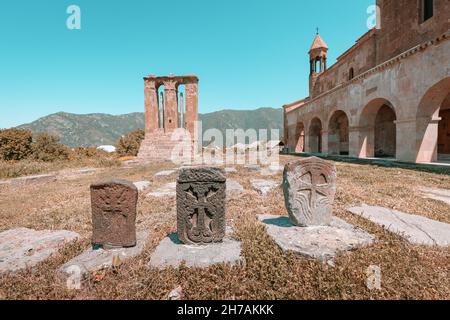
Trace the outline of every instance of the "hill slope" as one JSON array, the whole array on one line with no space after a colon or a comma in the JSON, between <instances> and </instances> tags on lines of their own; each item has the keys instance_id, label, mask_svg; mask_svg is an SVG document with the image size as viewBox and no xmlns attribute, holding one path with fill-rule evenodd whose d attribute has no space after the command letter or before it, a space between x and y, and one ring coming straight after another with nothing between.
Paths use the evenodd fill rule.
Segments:
<instances>
[{"instance_id":1,"label":"hill slope","mask_svg":"<svg viewBox=\"0 0 450 320\"><path fill-rule=\"evenodd\" d=\"M19 126L19 128L26 128L31 130L35 133L40 132L47 132L59 136L62 143L70 147L85 146L114 145L121 136L129 132L139 128L144 128L144 113L133 113L117 116L105 114L92 114L82 115L60 112L39 119L31 123ZM262 129L282 129L283 124L282 115L282 109L263 108L256 110L225 110L217 112L199 115L200 120L202 120L203 131L212 128L217 128L225 135L225 129L242 129L246 130L252 128L257 130Z\"/></svg>"}]
</instances>

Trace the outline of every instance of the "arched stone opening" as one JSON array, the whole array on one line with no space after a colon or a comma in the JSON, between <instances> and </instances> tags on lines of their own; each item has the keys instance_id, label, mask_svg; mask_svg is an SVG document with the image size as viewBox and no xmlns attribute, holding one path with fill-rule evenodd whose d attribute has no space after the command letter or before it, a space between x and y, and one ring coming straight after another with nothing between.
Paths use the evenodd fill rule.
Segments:
<instances>
[{"instance_id":1,"label":"arched stone opening","mask_svg":"<svg viewBox=\"0 0 450 320\"><path fill-rule=\"evenodd\" d=\"M295 151L296 153L300 153L305 152L305 128L303 123L301 122L300 121L297 125L296 129L295 140Z\"/></svg>"},{"instance_id":2,"label":"arched stone opening","mask_svg":"<svg viewBox=\"0 0 450 320\"><path fill-rule=\"evenodd\" d=\"M335 111L330 119L328 129L328 153L332 155L349 155L349 120L345 112L341 111Z\"/></svg>"},{"instance_id":3,"label":"arched stone opening","mask_svg":"<svg viewBox=\"0 0 450 320\"><path fill-rule=\"evenodd\" d=\"M311 153L322 153L322 123L320 119L318 118L314 118L311 122L309 129L309 148Z\"/></svg>"},{"instance_id":4,"label":"arched stone opening","mask_svg":"<svg viewBox=\"0 0 450 320\"><path fill-rule=\"evenodd\" d=\"M434 85L426 92L419 105L417 113L416 126L416 145L417 153L416 162L450 161L450 76Z\"/></svg>"},{"instance_id":5,"label":"arched stone opening","mask_svg":"<svg viewBox=\"0 0 450 320\"><path fill-rule=\"evenodd\" d=\"M366 105L360 117L360 130L361 146L360 157L365 158L377 157L386 158L395 158L397 149L396 146L397 142L396 121L397 119L394 107L392 105L388 100L380 98L372 101Z\"/></svg>"},{"instance_id":6,"label":"arched stone opening","mask_svg":"<svg viewBox=\"0 0 450 320\"><path fill-rule=\"evenodd\" d=\"M161 84L158 88L157 93L158 113L158 128L160 129L164 129L165 127L165 88L164 84Z\"/></svg>"},{"instance_id":7,"label":"arched stone opening","mask_svg":"<svg viewBox=\"0 0 450 320\"><path fill-rule=\"evenodd\" d=\"M375 157L384 158L395 158L396 152L396 115L394 110L388 105L384 104L379 110L376 117L375 122L375 148L374 153Z\"/></svg>"}]
</instances>

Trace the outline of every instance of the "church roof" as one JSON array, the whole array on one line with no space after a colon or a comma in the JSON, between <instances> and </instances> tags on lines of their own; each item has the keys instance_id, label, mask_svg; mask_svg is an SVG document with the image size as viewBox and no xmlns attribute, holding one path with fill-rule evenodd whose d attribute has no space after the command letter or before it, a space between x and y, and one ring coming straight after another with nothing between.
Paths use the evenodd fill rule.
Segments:
<instances>
[{"instance_id":1,"label":"church roof","mask_svg":"<svg viewBox=\"0 0 450 320\"><path fill-rule=\"evenodd\" d=\"M310 49L310 51L317 49L328 49L328 47L324 40L319 36L321 35L317 33L317 34Z\"/></svg>"}]
</instances>

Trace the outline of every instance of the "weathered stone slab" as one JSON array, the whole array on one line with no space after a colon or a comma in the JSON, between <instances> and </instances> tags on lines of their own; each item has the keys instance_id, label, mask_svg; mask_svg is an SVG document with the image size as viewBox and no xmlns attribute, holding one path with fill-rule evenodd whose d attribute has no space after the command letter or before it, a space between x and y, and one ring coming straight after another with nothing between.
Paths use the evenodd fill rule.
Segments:
<instances>
[{"instance_id":1,"label":"weathered stone slab","mask_svg":"<svg viewBox=\"0 0 450 320\"><path fill-rule=\"evenodd\" d=\"M265 225L267 232L275 242L284 252L291 251L300 255L310 257L324 261L332 259L341 252L349 251L372 244L376 238L363 230L356 227L338 218L334 217L329 226L322 226L300 227L294 225L288 217L269 215L258 215L258 219Z\"/></svg>"},{"instance_id":2,"label":"weathered stone slab","mask_svg":"<svg viewBox=\"0 0 450 320\"><path fill-rule=\"evenodd\" d=\"M347 210L352 213L363 217L377 224L382 226L386 229L399 235L411 243L420 245L437 246L450 246L450 224L448 224L433 220L421 216L409 214L387 208L372 206L363 206L350 208Z\"/></svg>"},{"instance_id":3,"label":"weathered stone slab","mask_svg":"<svg viewBox=\"0 0 450 320\"><path fill-rule=\"evenodd\" d=\"M245 261L241 254L241 242L232 239L228 236L223 239L223 242L200 246L198 245L185 245L179 240L176 234L172 234L164 239L163 239L152 255L149 262L149 266L160 269L164 269L168 267L179 268L183 263L188 267L194 267L205 268L215 264L224 263L234 265L244 265Z\"/></svg>"},{"instance_id":4,"label":"weathered stone slab","mask_svg":"<svg viewBox=\"0 0 450 320\"><path fill-rule=\"evenodd\" d=\"M147 196L159 198L168 197L175 197L176 195L176 182L172 182L164 185L157 189L152 192L148 193Z\"/></svg>"},{"instance_id":5,"label":"weathered stone slab","mask_svg":"<svg viewBox=\"0 0 450 320\"><path fill-rule=\"evenodd\" d=\"M128 248L121 248L106 250L101 248L96 250L92 247L91 247L78 256L69 261L59 268L60 273L66 276L70 276L75 270L79 272L79 275L84 275L90 272L98 271L112 267L128 259L138 256L144 251L146 242L148 238L149 234L147 231L141 231L137 233L137 242L136 246Z\"/></svg>"},{"instance_id":6,"label":"weathered stone slab","mask_svg":"<svg viewBox=\"0 0 450 320\"><path fill-rule=\"evenodd\" d=\"M450 205L450 190L446 189L432 188L428 188L422 187L424 188L420 188L420 192L421 192L423 197L426 198L443 202Z\"/></svg>"},{"instance_id":7,"label":"weathered stone slab","mask_svg":"<svg viewBox=\"0 0 450 320\"><path fill-rule=\"evenodd\" d=\"M88 175L93 174L98 171L96 170L98 169L93 168L86 168L82 169L74 170L75 175L76 174L83 175Z\"/></svg>"},{"instance_id":8,"label":"weathered stone slab","mask_svg":"<svg viewBox=\"0 0 450 320\"><path fill-rule=\"evenodd\" d=\"M136 245L136 231L135 227L137 202L138 198L138 191L135 185L129 181L121 180L112 180L91 185L91 196L92 218L93 227L92 244L96 246L102 246L104 249L126 247L132 247Z\"/></svg>"},{"instance_id":9,"label":"weathered stone slab","mask_svg":"<svg viewBox=\"0 0 450 320\"><path fill-rule=\"evenodd\" d=\"M33 184L37 183L52 182L56 181L57 179L56 175L52 174L44 174L40 175L35 175L16 178L11 180L11 184L14 186L21 186Z\"/></svg>"},{"instance_id":10,"label":"weathered stone slab","mask_svg":"<svg viewBox=\"0 0 450 320\"><path fill-rule=\"evenodd\" d=\"M80 234L64 230L52 231L46 230L40 231L24 228L13 229L0 233L0 273L13 272L29 267L33 267L48 258L55 253L67 243L78 239Z\"/></svg>"},{"instance_id":11,"label":"weathered stone slab","mask_svg":"<svg viewBox=\"0 0 450 320\"><path fill-rule=\"evenodd\" d=\"M257 172L261 171L261 167L258 165L245 165L244 168L248 170L253 172Z\"/></svg>"},{"instance_id":12,"label":"weathered stone slab","mask_svg":"<svg viewBox=\"0 0 450 320\"><path fill-rule=\"evenodd\" d=\"M298 226L313 226L328 225L332 219L332 210L336 189L336 169L333 163L314 157L309 158L289 163L285 167L283 175L283 188L286 207L290 218L293 223Z\"/></svg>"},{"instance_id":13,"label":"weathered stone slab","mask_svg":"<svg viewBox=\"0 0 450 320\"><path fill-rule=\"evenodd\" d=\"M11 184L11 181L9 180L0 180L0 186L7 186Z\"/></svg>"},{"instance_id":14,"label":"weathered stone slab","mask_svg":"<svg viewBox=\"0 0 450 320\"><path fill-rule=\"evenodd\" d=\"M232 195L239 194L245 191L243 187L240 183L235 180L231 179L227 179L226 184L226 190L228 195Z\"/></svg>"},{"instance_id":15,"label":"weathered stone slab","mask_svg":"<svg viewBox=\"0 0 450 320\"><path fill-rule=\"evenodd\" d=\"M182 169L178 178L176 190L177 196L177 231L178 237L184 244L198 244L203 245L213 243L221 242L225 235L226 224L225 219L226 191L226 179L223 171L217 168L203 167Z\"/></svg>"},{"instance_id":16,"label":"weathered stone slab","mask_svg":"<svg viewBox=\"0 0 450 320\"><path fill-rule=\"evenodd\" d=\"M123 162L124 165L129 166L136 166L140 164L141 163L137 160L127 160Z\"/></svg>"},{"instance_id":17,"label":"weathered stone slab","mask_svg":"<svg viewBox=\"0 0 450 320\"><path fill-rule=\"evenodd\" d=\"M170 176L176 173L176 170L163 170L165 171L161 171L155 174L156 177L163 177Z\"/></svg>"},{"instance_id":18,"label":"weathered stone slab","mask_svg":"<svg viewBox=\"0 0 450 320\"><path fill-rule=\"evenodd\" d=\"M134 184L138 190L139 191L143 191L148 188L151 184L151 182L149 181L137 181L139 182L134 182Z\"/></svg>"},{"instance_id":19,"label":"weathered stone slab","mask_svg":"<svg viewBox=\"0 0 450 320\"><path fill-rule=\"evenodd\" d=\"M227 167L224 169L225 173L229 174L236 173L237 173L237 169L233 167Z\"/></svg>"},{"instance_id":20,"label":"weathered stone slab","mask_svg":"<svg viewBox=\"0 0 450 320\"><path fill-rule=\"evenodd\" d=\"M269 171L276 172L276 173L283 172L284 170L284 166L280 165L272 164L268 167Z\"/></svg>"},{"instance_id":21,"label":"weathered stone slab","mask_svg":"<svg viewBox=\"0 0 450 320\"><path fill-rule=\"evenodd\" d=\"M252 187L264 196L266 195L274 189L280 185L277 182L270 180L256 179L254 179L250 181L252 185Z\"/></svg>"}]
</instances>

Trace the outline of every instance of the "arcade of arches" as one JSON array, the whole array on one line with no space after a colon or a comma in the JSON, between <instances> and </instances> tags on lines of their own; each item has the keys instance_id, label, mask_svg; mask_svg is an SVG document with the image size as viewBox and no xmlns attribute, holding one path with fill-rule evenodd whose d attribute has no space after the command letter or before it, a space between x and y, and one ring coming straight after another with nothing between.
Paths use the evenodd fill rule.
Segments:
<instances>
[{"instance_id":1,"label":"arcade of arches","mask_svg":"<svg viewBox=\"0 0 450 320\"><path fill-rule=\"evenodd\" d=\"M326 127L319 117L314 117L309 121L298 121L295 132L295 152L322 153L332 155L349 155L364 158L398 158L398 149L404 147L397 137L401 133L405 139L400 126L403 122L398 120L396 107L392 102L385 99L379 98L371 101L363 108L358 118L351 123L346 112L342 110L332 111ZM417 145L415 156L415 162L450 161L450 77L441 81L427 90L417 109L417 113L413 122ZM405 138L412 140L415 136Z\"/></svg>"}]
</instances>

